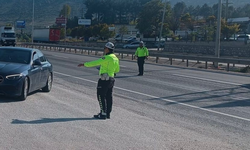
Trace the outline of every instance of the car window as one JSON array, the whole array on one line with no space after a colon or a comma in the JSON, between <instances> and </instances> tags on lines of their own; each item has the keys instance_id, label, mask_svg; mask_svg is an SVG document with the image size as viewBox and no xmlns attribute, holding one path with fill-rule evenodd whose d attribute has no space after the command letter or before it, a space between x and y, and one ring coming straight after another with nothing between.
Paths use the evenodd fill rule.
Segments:
<instances>
[{"instance_id":1,"label":"car window","mask_svg":"<svg viewBox=\"0 0 250 150\"><path fill-rule=\"evenodd\" d=\"M37 51L37 53L41 62L46 62L48 60L46 58L41 51Z\"/></svg>"},{"instance_id":2,"label":"car window","mask_svg":"<svg viewBox=\"0 0 250 150\"><path fill-rule=\"evenodd\" d=\"M27 51L18 50L2 49L0 51L0 61L5 62L16 63L29 64L30 62L30 60L31 52Z\"/></svg>"}]
</instances>

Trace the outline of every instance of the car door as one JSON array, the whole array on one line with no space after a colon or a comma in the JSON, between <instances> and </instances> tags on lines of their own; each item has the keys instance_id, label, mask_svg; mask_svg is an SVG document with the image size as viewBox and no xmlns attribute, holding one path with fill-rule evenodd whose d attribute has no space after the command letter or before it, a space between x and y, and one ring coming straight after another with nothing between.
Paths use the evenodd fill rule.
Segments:
<instances>
[{"instance_id":1,"label":"car door","mask_svg":"<svg viewBox=\"0 0 250 150\"><path fill-rule=\"evenodd\" d=\"M33 63L32 64L30 74L29 72L30 78L30 91L34 91L39 89L41 76L41 69L42 69L41 65L37 64L34 63L36 62L40 62L38 53L35 51L34 53L33 51L32 57L33 55L32 60Z\"/></svg>"},{"instance_id":2,"label":"car door","mask_svg":"<svg viewBox=\"0 0 250 150\"><path fill-rule=\"evenodd\" d=\"M46 84L48 77L50 73L50 68L49 70L50 66L50 62L49 64L46 58L43 54L42 52L38 51L39 59L40 60L42 69L41 70L41 76L40 81L41 85L40 83L40 88L43 88Z\"/></svg>"}]
</instances>

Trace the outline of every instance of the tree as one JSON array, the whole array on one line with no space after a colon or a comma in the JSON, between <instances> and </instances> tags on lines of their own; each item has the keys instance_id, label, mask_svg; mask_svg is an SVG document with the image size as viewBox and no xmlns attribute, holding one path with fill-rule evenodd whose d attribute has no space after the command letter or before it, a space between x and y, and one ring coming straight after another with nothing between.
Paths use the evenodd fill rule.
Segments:
<instances>
[{"instance_id":1,"label":"tree","mask_svg":"<svg viewBox=\"0 0 250 150\"><path fill-rule=\"evenodd\" d=\"M78 26L78 17L74 16L76 17L68 19L67 24L67 28L74 28Z\"/></svg>"},{"instance_id":2,"label":"tree","mask_svg":"<svg viewBox=\"0 0 250 150\"><path fill-rule=\"evenodd\" d=\"M175 4L172 10L171 15L168 20L169 28L173 31L174 35L176 31L179 27L181 22L181 16L186 12L187 8L185 3L183 2L179 2Z\"/></svg>"},{"instance_id":3,"label":"tree","mask_svg":"<svg viewBox=\"0 0 250 150\"><path fill-rule=\"evenodd\" d=\"M173 14L176 18L180 18L185 12L186 14L187 8L187 7L185 3L183 2L179 2L175 4L173 8Z\"/></svg>"},{"instance_id":4,"label":"tree","mask_svg":"<svg viewBox=\"0 0 250 150\"><path fill-rule=\"evenodd\" d=\"M185 24L186 27L192 31L194 30L194 21L189 13L184 14L181 18L181 22Z\"/></svg>"},{"instance_id":5,"label":"tree","mask_svg":"<svg viewBox=\"0 0 250 150\"><path fill-rule=\"evenodd\" d=\"M69 5L65 4L60 12L59 16L64 16L65 18L69 18L69 17L71 13L71 7Z\"/></svg>"},{"instance_id":6,"label":"tree","mask_svg":"<svg viewBox=\"0 0 250 150\"><path fill-rule=\"evenodd\" d=\"M128 30L129 29L125 26L123 26L119 29L119 33L121 36L121 42L123 39L123 35L126 34L127 34Z\"/></svg>"},{"instance_id":7,"label":"tree","mask_svg":"<svg viewBox=\"0 0 250 150\"><path fill-rule=\"evenodd\" d=\"M159 35L160 24L161 24L164 5L161 1L162 0L152 0L144 5L141 12L140 12L138 20L137 19L138 23L136 27L138 30L139 28L140 33L144 34L145 37L155 37ZM164 20L167 20L168 15L169 17L170 7L169 3L168 2L168 7L166 8L166 12L164 17L167 19Z\"/></svg>"},{"instance_id":8,"label":"tree","mask_svg":"<svg viewBox=\"0 0 250 150\"><path fill-rule=\"evenodd\" d=\"M211 26L215 25L216 17L212 15L213 16L209 16L206 20L207 24L209 24L209 26Z\"/></svg>"},{"instance_id":9,"label":"tree","mask_svg":"<svg viewBox=\"0 0 250 150\"><path fill-rule=\"evenodd\" d=\"M114 36L115 34L115 32L113 31L109 31L109 26L107 24L103 24L102 27L102 29L100 31L100 37L104 40L105 40Z\"/></svg>"},{"instance_id":10,"label":"tree","mask_svg":"<svg viewBox=\"0 0 250 150\"><path fill-rule=\"evenodd\" d=\"M150 1L151 0L86 0L84 4L86 5L87 9L87 11L85 15L85 18L91 19L94 24L102 23L113 24L115 23L120 24L129 24L130 21L135 21L144 4Z\"/></svg>"},{"instance_id":11,"label":"tree","mask_svg":"<svg viewBox=\"0 0 250 150\"><path fill-rule=\"evenodd\" d=\"M205 18L206 18L211 15L212 15L212 11L213 12L211 7L206 4L204 4L200 9L200 10L199 14Z\"/></svg>"},{"instance_id":12,"label":"tree","mask_svg":"<svg viewBox=\"0 0 250 150\"><path fill-rule=\"evenodd\" d=\"M229 39L232 35L237 33L239 30L240 25L236 24L230 25L229 26L225 20L222 20L221 33L223 34L224 38L226 38L228 41Z\"/></svg>"},{"instance_id":13,"label":"tree","mask_svg":"<svg viewBox=\"0 0 250 150\"><path fill-rule=\"evenodd\" d=\"M196 6L192 14L195 18L197 20L196 18L200 15L199 14L201 8L198 4L198 6Z\"/></svg>"}]
</instances>

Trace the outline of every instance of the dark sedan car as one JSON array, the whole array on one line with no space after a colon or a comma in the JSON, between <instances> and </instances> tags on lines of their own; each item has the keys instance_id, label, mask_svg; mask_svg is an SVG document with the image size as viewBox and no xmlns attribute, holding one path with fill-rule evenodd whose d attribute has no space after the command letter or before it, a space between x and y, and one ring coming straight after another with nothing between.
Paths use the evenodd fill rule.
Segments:
<instances>
[{"instance_id":1,"label":"dark sedan car","mask_svg":"<svg viewBox=\"0 0 250 150\"><path fill-rule=\"evenodd\" d=\"M53 75L53 71L51 63L49 62L40 50L16 47L1 47L0 50L0 95L12 96L17 97L21 100L25 100L28 94L31 92L41 89L46 92L50 91L52 87Z\"/></svg>"}]
</instances>

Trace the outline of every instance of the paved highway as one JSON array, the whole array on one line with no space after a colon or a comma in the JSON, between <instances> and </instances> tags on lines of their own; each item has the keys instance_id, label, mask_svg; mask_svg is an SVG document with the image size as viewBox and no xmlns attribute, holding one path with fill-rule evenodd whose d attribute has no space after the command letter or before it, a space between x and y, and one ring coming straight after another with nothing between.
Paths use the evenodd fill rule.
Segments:
<instances>
[{"instance_id":1,"label":"paved highway","mask_svg":"<svg viewBox=\"0 0 250 150\"><path fill-rule=\"evenodd\" d=\"M45 51L44 52L54 66L54 79L53 88L50 93L44 93L39 91L31 94L26 101L16 101L10 98L0 97L0 120L0 149L7 150L81 150L99 150L97 149L120 150L126 149L137 150L246 150L250 149L250 76L239 74L230 74L223 72L214 72L207 70L203 70L151 64L145 64L145 75L141 77L135 76L138 74L136 61L121 61L121 70L116 79L116 86L114 90L114 105L110 120L96 120L91 117L99 111L98 103L96 97L96 85L98 78L98 70L95 68L77 68L78 63L97 59L99 57L64 53Z\"/></svg>"}]
</instances>

